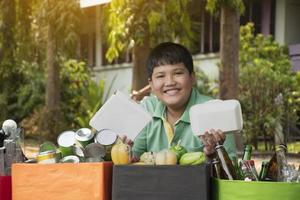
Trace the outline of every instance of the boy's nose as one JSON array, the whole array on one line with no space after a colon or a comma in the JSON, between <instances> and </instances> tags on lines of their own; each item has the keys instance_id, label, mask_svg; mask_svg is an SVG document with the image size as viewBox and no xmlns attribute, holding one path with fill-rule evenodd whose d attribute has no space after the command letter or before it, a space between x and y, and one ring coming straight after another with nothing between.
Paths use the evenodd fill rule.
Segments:
<instances>
[{"instance_id":1,"label":"boy's nose","mask_svg":"<svg viewBox=\"0 0 300 200\"><path fill-rule=\"evenodd\" d=\"M166 85L171 85L175 84L175 81L173 76L169 75L170 76L166 76L166 83L165 81Z\"/></svg>"}]
</instances>

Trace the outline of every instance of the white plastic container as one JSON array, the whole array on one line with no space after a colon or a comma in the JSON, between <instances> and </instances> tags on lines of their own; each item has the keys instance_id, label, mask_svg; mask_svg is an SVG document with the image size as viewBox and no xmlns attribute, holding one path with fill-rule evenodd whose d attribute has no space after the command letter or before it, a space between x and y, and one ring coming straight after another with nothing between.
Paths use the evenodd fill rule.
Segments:
<instances>
[{"instance_id":1,"label":"white plastic container","mask_svg":"<svg viewBox=\"0 0 300 200\"><path fill-rule=\"evenodd\" d=\"M191 107L189 112L190 114L190 118L191 126L192 130L195 135L203 135L207 131L211 129L216 129L214 130L221 129L224 133L228 133L239 132L243 127L243 123L241 107L239 101L235 100L212 100L205 103L195 105Z\"/></svg>"},{"instance_id":2,"label":"white plastic container","mask_svg":"<svg viewBox=\"0 0 300 200\"><path fill-rule=\"evenodd\" d=\"M109 129L113 131L118 134L125 134L129 139L134 140L135 138L140 132L147 124L148 122L152 120L152 116L140 105L118 90L117 92L108 99L97 112L92 118L89 123L91 127L95 128L98 132L104 129Z\"/></svg>"}]
</instances>

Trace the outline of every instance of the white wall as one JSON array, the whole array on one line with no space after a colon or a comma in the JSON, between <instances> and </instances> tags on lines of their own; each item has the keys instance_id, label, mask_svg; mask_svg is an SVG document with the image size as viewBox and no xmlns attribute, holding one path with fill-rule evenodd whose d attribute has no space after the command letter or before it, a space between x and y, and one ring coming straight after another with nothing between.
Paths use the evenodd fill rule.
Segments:
<instances>
[{"instance_id":1,"label":"white wall","mask_svg":"<svg viewBox=\"0 0 300 200\"><path fill-rule=\"evenodd\" d=\"M110 96L117 90L119 90L125 93L125 94L129 94L130 92L131 87L132 71L132 64L130 63L125 63L123 64L117 65L113 65L97 67L94 68L94 78L93 78L97 83L101 80L105 80L105 88L104 97ZM110 86L111 88L109 92L109 90Z\"/></svg>"}]
</instances>

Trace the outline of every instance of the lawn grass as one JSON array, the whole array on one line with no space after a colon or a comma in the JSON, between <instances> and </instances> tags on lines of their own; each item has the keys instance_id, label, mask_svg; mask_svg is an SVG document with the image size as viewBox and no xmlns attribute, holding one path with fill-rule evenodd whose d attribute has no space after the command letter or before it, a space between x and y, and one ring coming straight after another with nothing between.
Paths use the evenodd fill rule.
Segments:
<instances>
[{"instance_id":1,"label":"lawn grass","mask_svg":"<svg viewBox=\"0 0 300 200\"><path fill-rule=\"evenodd\" d=\"M287 144L289 154L290 153L296 153L296 154L300 153L300 142L298 141L296 142L291 142ZM265 147L264 142L259 142L258 145L258 151L261 152L265 152Z\"/></svg>"}]
</instances>

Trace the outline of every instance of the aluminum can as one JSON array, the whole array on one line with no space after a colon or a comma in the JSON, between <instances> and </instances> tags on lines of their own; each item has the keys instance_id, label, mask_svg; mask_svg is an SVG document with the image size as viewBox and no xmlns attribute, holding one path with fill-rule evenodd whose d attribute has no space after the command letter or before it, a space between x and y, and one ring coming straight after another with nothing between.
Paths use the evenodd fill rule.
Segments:
<instances>
[{"instance_id":1,"label":"aluminum can","mask_svg":"<svg viewBox=\"0 0 300 200\"><path fill-rule=\"evenodd\" d=\"M80 161L79 157L78 157L74 155L71 155L67 156L61 159L60 162L63 163L79 163Z\"/></svg>"},{"instance_id":2,"label":"aluminum can","mask_svg":"<svg viewBox=\"0 0 300 200\"><path fill-rule=\"evenodd\" d=\"M75 132L73 131L64 131L66 132L62 132L58 137L57 142L59 146L59 149L61 153L61 156L64 157L69 155L73 155L73 145L74 145L76 140L75 137Z\"/></svg>"},{"instance_id":3,"label":"aluminum can","mask_svg":"<svg viewBox=\"0 0 300 200\"><path fill-rule=\"evenodd\" d=\"M111 161L111 151L112 147L116 142L118 138L118 135L113 131L109 129L104 129L97 132L97 133L95 137L95 142L100 144L104 146L105 148L106 153L104 159L104 160L109 161Z\"/></svg>"},{"instance_id":4,"label":"aluminum can","mask_svg":"<svg viewBox=\"0 0 300 200\"><path fill-rule=\"evenodd\" d=\"M93 142L94 135L92 131L90 130L92 129L86 128L82 128L78 130L77 130L75 134L75 138L78 143L84 148L89 144Z\"/></svg>"},{"instance_id":5,"label":"aluminum can","mask_svg":"<svg viewBox=\"0 0 300 200\"><path fill-rule=\"evenodd\" d=\"M51 164L56 163L56 151L54 150L50 150L48 151L41 152L37 155L37 159L36 157L38 163L43 164Z\"/></svg>"}]
</instances>

